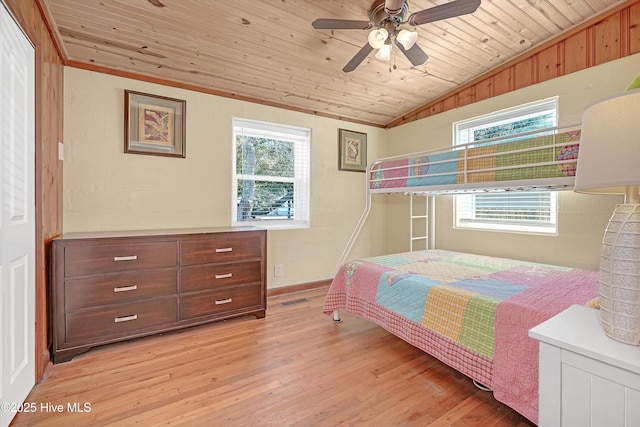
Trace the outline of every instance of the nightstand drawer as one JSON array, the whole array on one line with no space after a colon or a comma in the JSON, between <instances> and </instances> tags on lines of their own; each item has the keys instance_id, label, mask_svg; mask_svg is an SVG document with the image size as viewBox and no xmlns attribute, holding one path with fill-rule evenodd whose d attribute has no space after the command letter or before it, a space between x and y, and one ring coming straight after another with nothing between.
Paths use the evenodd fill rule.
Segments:
<instances>
[{"instance_id":1,"label":"nightstand drawer","mask_svg":"<svg viewBox=\"0 0 640 427\"><path fill-rule=\"evenodd\" d=\"M180 316L181 320L223 313L250 307L260 306L262 303L260 284L243 286L206 292L197 293L186 295L181 295L180 300Z\"/></svg>"},{"instance_id":2,"label":"nightstand drawer","mask_svg":"<svg viewBox=\"0 0 640 427\"><path fill-rule=\"evenodd\" d=\"M97 337L104 338L110 335L122 334L158 325L173 323L177 320L176 306L176 296L168 297L93 309L67 314L66 329L67 341L79 340Z\"/></svg>"},{"instance_id":3,"label":"nightstand drawer","mask_svg":"<svg viewBox=\"0 0 640 427\"><path fill-rule=\"evenodd\" d=\"M256 282L260 282L262 265L261 261L255 261L246 263L202 265L183 268L181 272L180 283L180 292L186 292L204 290L227 286Z\"/></svg>"},{"instance_id":4,"label":"nightstand drawer","mask_svg":"<svg viewBox=\"0 0 640 427\"><path fill-rule=\"evenodd\" d=\"M107 274L78 279L72 279L65 281L65 309L69 312L84 308L110 304L116 304L136 301L141 299L172 295L177 293L177 268Z\"/></svg>"},{"instance_id":5,"label":"nightstand drawer","mask_svg":"<svg viewBox=\"0 0 640 427\"><path fill-rule=\"evenodd\" d=\"M65 247L65 277L69 277L123 271L139 270L177 266L177 246L175 242L160 242L154 243L107 245Z\"/></svg>"},{"instance_id":6,"label":"nightstand drawer","mask_svg":"<svg viewBox=\"0 0 640 427\"><path fill-rule=\"evenodd\" d=\"M211 238L201 239L187 240L180 242L181 265L187 265L217 263L231 262L253 258L258 258L262 256L262 233L230 233L215 236Z\"/></svg>"}]
</instances>

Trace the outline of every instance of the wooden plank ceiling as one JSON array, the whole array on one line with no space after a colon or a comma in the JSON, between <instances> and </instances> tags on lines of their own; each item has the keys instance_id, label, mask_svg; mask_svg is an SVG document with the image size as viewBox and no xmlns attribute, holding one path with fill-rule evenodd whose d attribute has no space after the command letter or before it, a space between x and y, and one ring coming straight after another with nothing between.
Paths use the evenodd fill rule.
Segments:
<instances>
[{"instance_id":1,"label":"wooden plank ceiling","mask_svg":"<svg viewBox=\"0 0 640 427\"><path fill-rule=\"evenodd\" d=\"M392 63L376 60L373 53L352 73L343 73L342 68L367 41L368 30L314 30L310 23L317 18L368 20L372 0L40 0L70 64L85 64L177 82L234 97L357 122L383 126L553 37L624 1L614 0L484 0L476 13L413 27L419 32L418 45L430 56L426 64L415 67L395 48ZM408 0L409 14L441 4L448 0Z\"/></svg>"}]
</instances>

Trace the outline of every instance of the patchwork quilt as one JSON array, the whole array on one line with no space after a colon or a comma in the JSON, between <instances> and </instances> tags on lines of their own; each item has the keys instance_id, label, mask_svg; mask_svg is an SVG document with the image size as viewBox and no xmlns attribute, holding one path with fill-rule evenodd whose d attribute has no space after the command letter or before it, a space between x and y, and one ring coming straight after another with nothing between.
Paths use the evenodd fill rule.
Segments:
<instances>
[{"instance_id":1,"label":"patchwork quilt","mask_svg":"<svg viewBox=\"0 0 640 427\"><path fill-rule=\"evenodd\" d=\"M493 390L495 397L537 423L537 395L538 351L537 342L527 336L529 329L574 304L584 305L598 296L598 272L440 250L427 250L361 259L346 263L335 276L325 300L323 310L327 315L338 309L369 319L406 341Z\"/></svg>"},{"instance_id":2,"label":"patchwork quilt","mask_svg":"<svg viewBox=\"0 0 640 427\"><path fill-rule=\"evenodd\" d=\"M575 168L579 150L580 130L520 140L483 145L465 149L452 148L444 151L379 162L372 165L370 180L370 189L417 187L477 183L485 183L571 177L575 176Z\"/></svg>"}]
</instances>

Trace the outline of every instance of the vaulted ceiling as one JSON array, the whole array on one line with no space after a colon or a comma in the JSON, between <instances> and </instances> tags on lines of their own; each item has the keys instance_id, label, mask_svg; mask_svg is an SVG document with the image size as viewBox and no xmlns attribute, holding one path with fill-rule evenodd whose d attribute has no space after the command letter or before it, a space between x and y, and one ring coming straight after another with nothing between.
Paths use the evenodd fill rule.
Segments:
<instances>
[{"instance_id":1,"label":"vaulted ceiling","mask_svg":"<svg viewBox=\"0 0 640 427\"><path fill-rule=\"evenodd\" d=\"M430 56L424 65L413 66L396 47L389 63L376 60L373 52L352 72L346 73L341 70L367 41L368 29L317 30L310 24L317 18L368 20L374 0L40 0L68 63L115 70L180 83L189 88L197 87L222 95L374 125L383 126L553 37L624 1L614 0L484 0L474 13L411 27L418 30L418 45ZM408 0L409 14L445 3L449 0Z\"/></svg>"}]
</instances>

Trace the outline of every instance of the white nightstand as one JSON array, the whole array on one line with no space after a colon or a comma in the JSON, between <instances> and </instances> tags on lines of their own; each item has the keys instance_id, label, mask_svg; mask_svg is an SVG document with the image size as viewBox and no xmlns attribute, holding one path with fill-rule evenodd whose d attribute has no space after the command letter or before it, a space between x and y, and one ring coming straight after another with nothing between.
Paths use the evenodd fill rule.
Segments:
<instances>
[{"instance_id":1,"label":"white nightstand","mask_svg":"<svg viewBox=\"0 0 640 427\"><path fill-rule=\"evenodd\" d=\"M640 426L640 347L621 343L606 336L601 328L599 311L585 307L575 305L530 330L528 335L540 341L539 427L559 426L568 427L629 427Z\"/></svg>"}]
</instances>

